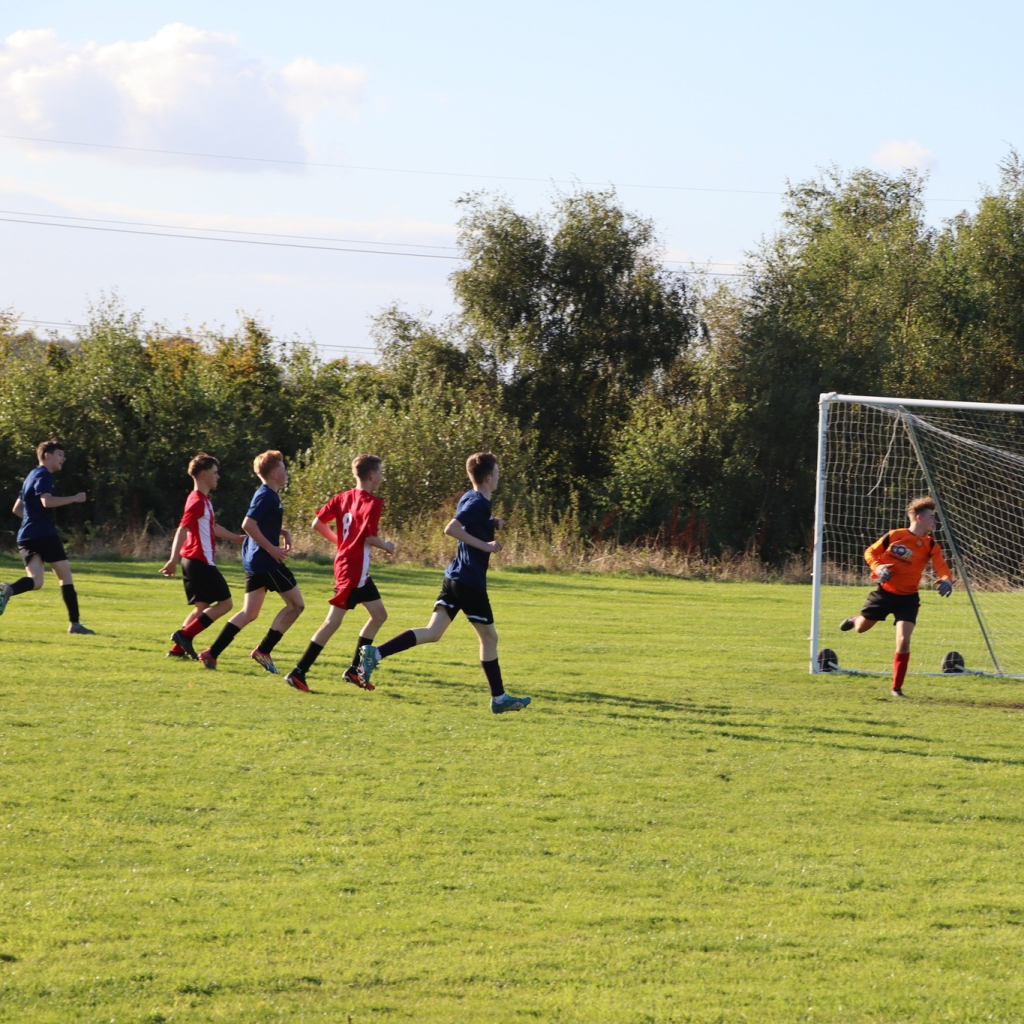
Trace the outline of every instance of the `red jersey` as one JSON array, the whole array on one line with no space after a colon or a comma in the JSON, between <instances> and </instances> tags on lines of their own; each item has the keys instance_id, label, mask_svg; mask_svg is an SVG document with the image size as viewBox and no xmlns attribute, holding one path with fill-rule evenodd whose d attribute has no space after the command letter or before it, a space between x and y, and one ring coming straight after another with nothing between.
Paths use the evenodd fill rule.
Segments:
<instances>
[{"instance_id":1,"label":"red jersey","mask_svg":"<svg viewBox=\"0 0 1024 1024\"><path fill-rule=\"evenodd\" d=\"M865 550L864 557L873 572L883 565L889 565L891 572L889 580L879 585L882 589L896 595L909 595L917 592L923 572L930 561L938 578L950 579L950 571L939 545L930 535L916 536L908 529L898 529L889 532Z\"/></svg>"},{"instance_id":2,"label":"red jersey","mask_svg":"<svg viewBox=\"0 0 1024 1024\"><path fill-rule=\"evenodd\" d=\"M334 566L337 586L360 587L364 585L369 571L370 557L370 548L366 541L368 537L377 536L383 505L382 500L365 489L353 489L338 494L317 511L316 516L323 524L335 522L338 545Z\"/></svg>"},{"instance_id":3,"label":"red jersey","mask_svg":"<svg viewBox=\"0 0 1024 1024\"><path fill-rule=\"evenodd\" d=\"M197 490L193 490L186 501L184 512L179 526L188 530L188 537L181 551L182 557L202 562L209 565L214 565L215 543L214 528L215 522L213 506L210 497Z\"/></svg>"}]
</instances>

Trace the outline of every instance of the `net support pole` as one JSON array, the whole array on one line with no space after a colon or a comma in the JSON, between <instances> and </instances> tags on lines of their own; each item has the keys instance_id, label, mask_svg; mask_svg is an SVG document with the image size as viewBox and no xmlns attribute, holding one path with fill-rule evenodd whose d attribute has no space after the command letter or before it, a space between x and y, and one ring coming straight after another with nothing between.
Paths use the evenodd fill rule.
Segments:
<instances>
[{"instance_id":1,"label":"net support pole","mask_svg":"<svg viewBox=\"0 0 1024 1024\"><path fill-rule=\"evenodd\" d=\"M825 475L828 416L829 405L835 396L835 392L821 394L819 400L818 446L817 454L815 513L812 565L812 599L809 670L813 674L819 671L817 659L819 636L819 628L823 547Z\"/></svg>"},{"instance_id":2,"label":"net support pole","mask_svg":"<svg viewBox=\"0 0 1024 1024\"><path fill-rule=\"evenodd\" d=\"M997 673L1003 674L994 650L979 607L970 584L970 578L961 557L957 543L944 511L940 494L935 485L913 424L913 418L907 410L900 405L899 413L918 459L930 493L936 505L936 510L949 542L950 554L960 576L991 659Z\"/></svg>"}]
</instances>

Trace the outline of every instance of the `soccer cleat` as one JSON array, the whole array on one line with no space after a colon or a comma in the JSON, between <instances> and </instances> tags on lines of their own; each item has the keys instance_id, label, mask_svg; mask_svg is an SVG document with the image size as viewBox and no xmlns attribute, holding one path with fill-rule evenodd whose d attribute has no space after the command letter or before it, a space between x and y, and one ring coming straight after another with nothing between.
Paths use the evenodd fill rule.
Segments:
<instances>
[{"instance_id":1,"label":"soccer cleat","mask_svg":"<svg viewBox=\"0 0 1024 1024\"><path fill-rule=\"evenodd\" d=\"M369 685L372 672L379 665L381 658L378 648L370 643L362 647L360 653L360 664L358 670L358 676L361 681L362 688L370 689L374 688Z\"/></svg>"},{"instance_id":2,"label":"soccer cleat","mask_svg":"<svg viewBox=\"0 0 1024 1024\"><path fill-rule=\"evenodd\" d=\"M95 635L96 632L86 627L79 622L69 624L68 632L69 634L78 635Z\"/></svg>"},{"instance_id":3,"label":"soccer cleat","mask_svg":"<svg viewBox=\"0 0 1024 1024\"><path fill-rule=\"evenodd\" d=\"M2 615L8 602L13 595L13 589L8 583L4 582L0 584L0 615Z\"/></svg>"},{"instance_id":4,"label":"soccer cleat","mask_svg":"<svg viewBox=\"0 0 1024 1024\"><path fill-rule=\"evenodd\" d=\"M893 697L900 698L904 698L905 694L903 693L902 688L893 687L890 692Z\"/></svg>"},{"instance_id":5,"label":"soccer cleat","mask_svg":"<svg viewBox=\"0 0 1024 1024\"><path fill-rule=\"evenodd\" d=\"M172 649L167 652L165 657L179 659L187 659L188 655L186 651L182 649L179 645L175 645Z\"/></svg>"},{"instance_id":6,"label":"soccer cleat","mask_svg":"<svg viewBox=\"0 0 1024 1024\"><path fill-rule=\"evenodd\" d=\"M198 660L198 655L195 649L192 638L187 636L180 630L173 632L171 638L172 642L182 649L185 655L193 660Z\"/></svg>"},{"instance_id":7,"label":"soccer cleat","mask_svg":"<svg viewBox=\"0 0 1024 1024\"><path fill-rule=\"evenodd\" d=\"M516 697L506 693L499 697L491 698L491 711L496 714L502 713L508 711L517 711L526 707L531 701L530 696Z\"/></svg>"},{"instance_id":8,"label":"soccer cleat","mask_svg":"<svg viewBox=\"0 0 1024 1024\"><path fill-rule=\"evenodd\" d=\"M354 666L350 666L343 674L343 679L360 688L370 691L374 690L376 686L367 680L365 681L361 678L358 668Z\"/></svg>"},{"instance_id":9,"label":"soccer cleat","mask_svg":"<svg viewBox=\"0 0 1024 1024\"><path fill-rule=\"evenodd\" d=\"M839 628L842 631L848 631L854 628L855 624L855 617L847 617L840 623Z\"/></svg>"},{"instance_id":10,"label":"soccer cleat","mask_svg":"<svg viewBox=\"0 0 1024 1024\"><path fill-rule=\"evenodd\" d=\"M278 674L278 670L274 664L271 655L263 652L257 647L252 650L250 657L268 672L272 674Z\"/></svg>"},{"instance_id":11,"label":"soccer cleat","mask_svg":"<svg viewBox=\"0 0 1024 1024\"><path fill-rule=\"evenodd\" d=\"M295 668L285 676L285 681L291 686L303 692L311 692L305 680L304 674L300 669Z\"/></svg>"},{"instance_id":12,"label":"soccer cleat","mask_svg":"<svg viewBox=\"0 0 1024 1024\"><path fill-rule=\"evenodd\" d=\"M210 649L208 649L199 653L198 658L199 662L207 669L211 670L215 670L217 666L217 660Z\"/></svg>"}]
</instances>

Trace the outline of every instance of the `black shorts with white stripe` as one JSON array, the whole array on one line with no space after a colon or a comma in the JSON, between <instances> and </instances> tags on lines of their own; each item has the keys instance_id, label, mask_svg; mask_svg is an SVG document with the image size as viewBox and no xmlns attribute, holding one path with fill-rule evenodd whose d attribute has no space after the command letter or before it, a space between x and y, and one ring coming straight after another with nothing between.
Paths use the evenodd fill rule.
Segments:
<instances>
[{"instance_id":1,"label":"black shorts with white stripe","mask_svg":"<svg viewBox=\"0 0 1024 1024\"><path fill-rule=\"evenodd\" d=\"M469 620L474 623L493 624L494 619L487 592L466 586L445 576L441 592L435 603L435 609L442 608L453 621L461 609Z\"/></svg>"}]
</instances>

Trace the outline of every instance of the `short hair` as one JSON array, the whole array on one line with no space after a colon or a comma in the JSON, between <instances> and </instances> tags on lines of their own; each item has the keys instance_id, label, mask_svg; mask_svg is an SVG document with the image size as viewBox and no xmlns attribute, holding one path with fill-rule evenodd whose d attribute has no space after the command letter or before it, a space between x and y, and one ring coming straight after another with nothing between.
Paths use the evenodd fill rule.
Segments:
<instances>
[{"instance_id":1,"label":"short hair","mask_svg":"<svg viewBox=\"0 0 1024 1024\"><path fill-rule=\"evenodd\" d=\"M908 516L918 517L919 513L924 510L929 510L936 511L936 504L934 499L930 496L924 496L913 499L909 504L906 509Z\"/></svg>"},{"instance_id":2,"label":"short hair","mask_svg":"<svg viewBox=\"0 0 1024 1024\"><path fill-rule=\"evenodd\" d=\"M256 475L263 479L273 470L279 465L284 464L284 457L281 451L275 450L268 450L258 455L254 460L253 467Z\"/></svg>"},{"instance_id":3,"label":"short hair","mask_svg":"<svg viewBox=\"0 0 1024 1024\"><path fill-rule=\"evenodd\" d=\"M214 457L204 452L200 452L191 460L188 466L188 474L194 478L201 472L215 467L219 468L219 461Z\"/></svg>"},{"instance_id":4,"label":"short hair","mask_svg":"<svg viewBox=\"0 0 1024 1024\"><path fill-rule=\"evenodd\" d=\"M382 459L375 455L364 454L358 455L352 460L352 472L360 481L364 481L373 473L379 470L382 464Z\"/></svg>"},{"instance_id":5,"label":"short hair","mask_svg":"<svg viewBox=\"0 0 1024 1024\"><path fill-rule=\"evenodd\" d=\"M59 450L63 451L65 450L63 442L52 436L48 441L43 442L38 445L36 451L37 457L40 461L44 456Z\"/></svg>"},{"instance_id":6,"label":"short hair","mask_svg":"<svg viewBox=\"0 0 1024 1024\"><path fill-rule=\"evenodd\" d=\"M466 464L466 471L472 481L477 484L482 484L498 465L497 457L491 452L476 452L468 458Z\"/></svg>"}]
</instances>

